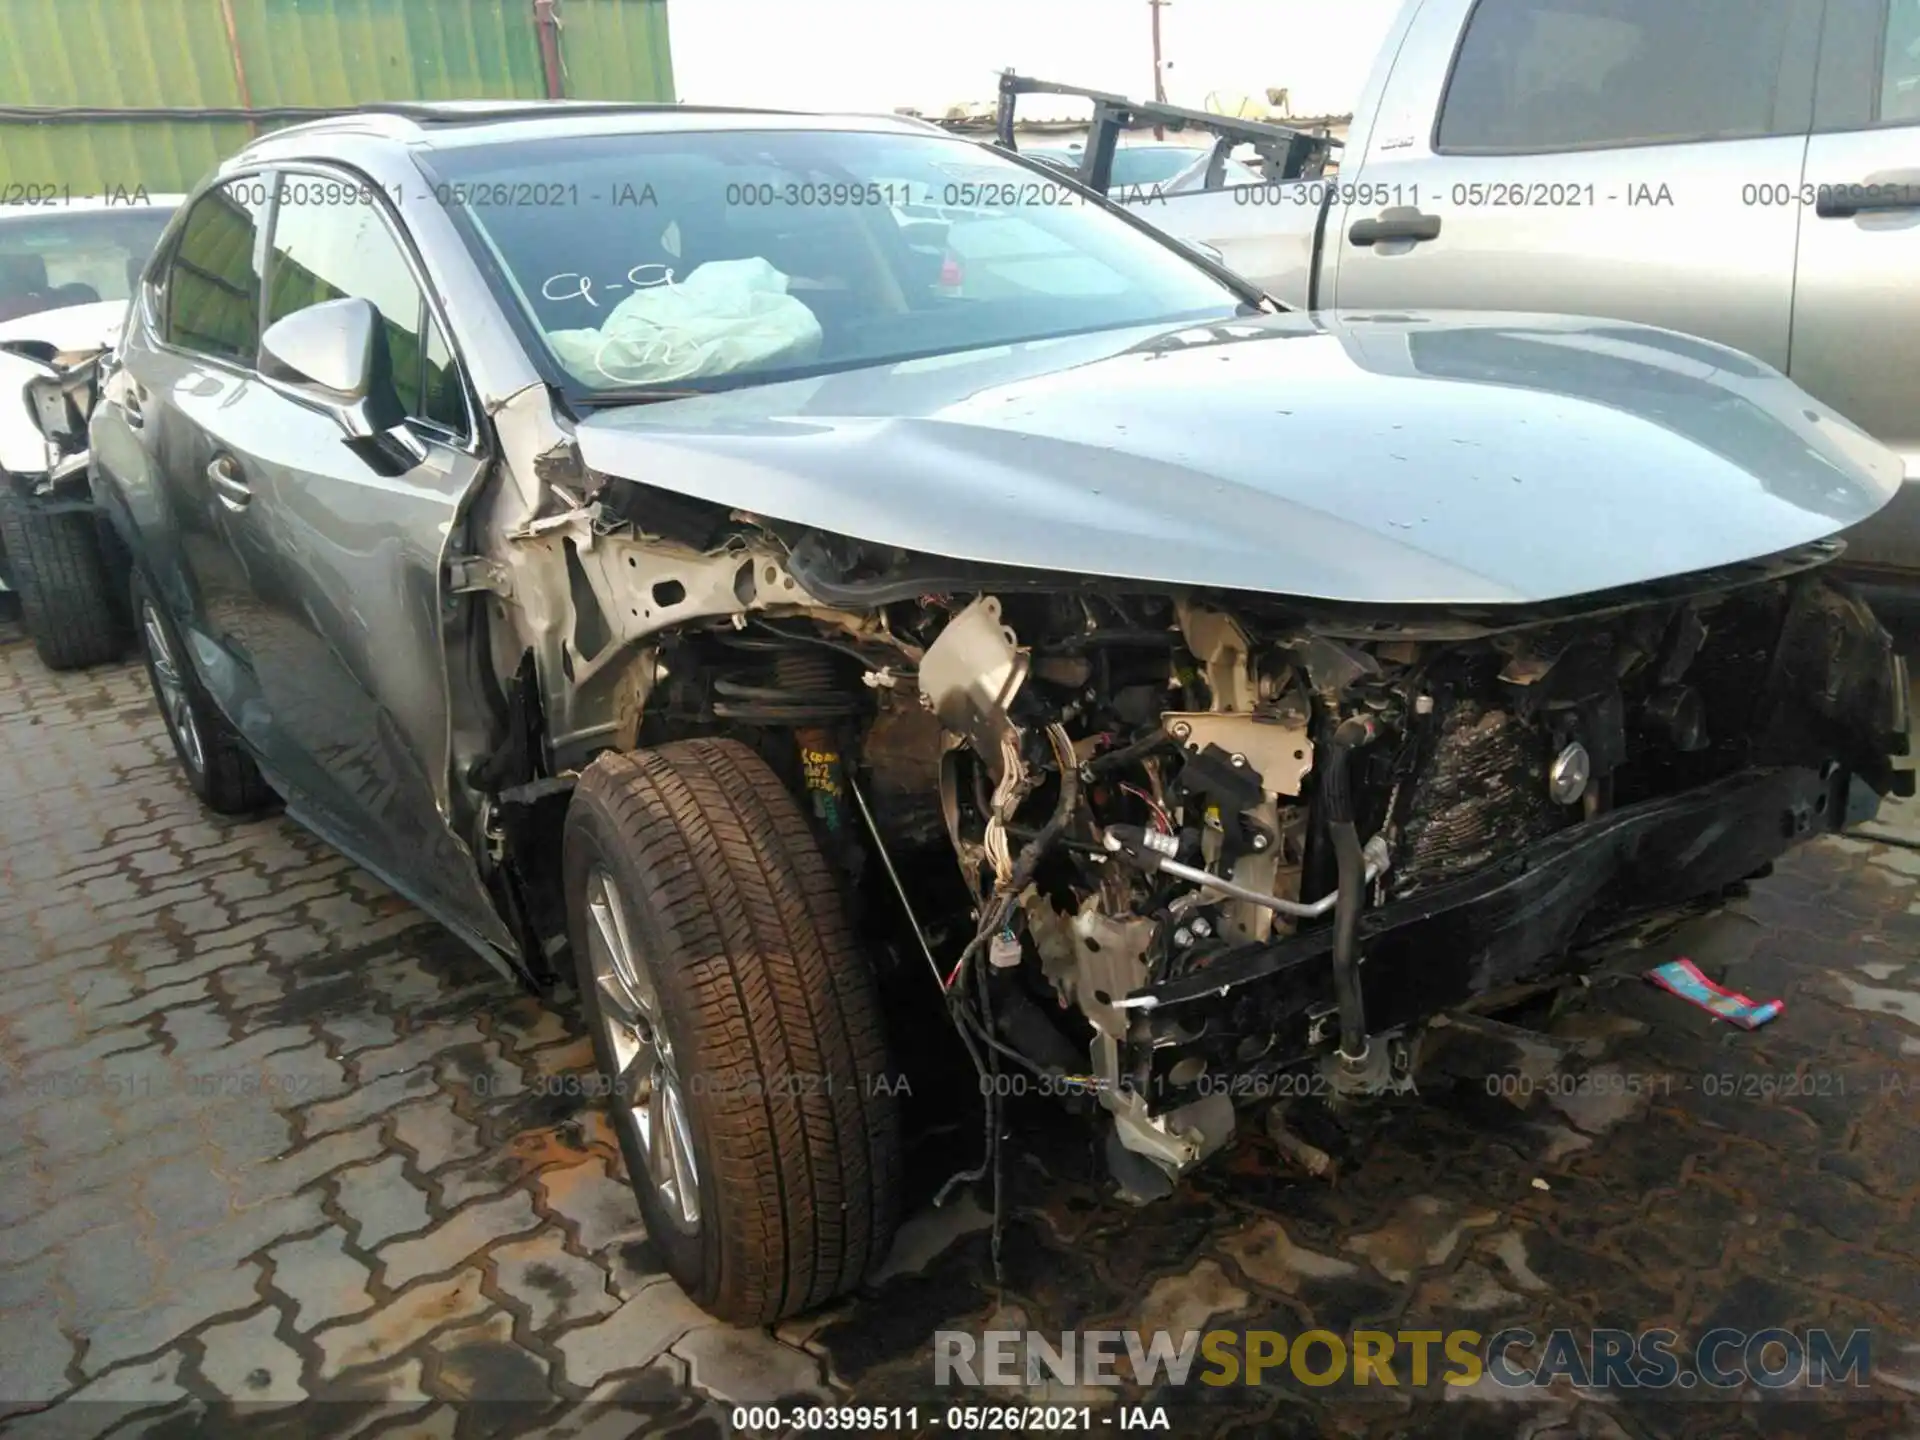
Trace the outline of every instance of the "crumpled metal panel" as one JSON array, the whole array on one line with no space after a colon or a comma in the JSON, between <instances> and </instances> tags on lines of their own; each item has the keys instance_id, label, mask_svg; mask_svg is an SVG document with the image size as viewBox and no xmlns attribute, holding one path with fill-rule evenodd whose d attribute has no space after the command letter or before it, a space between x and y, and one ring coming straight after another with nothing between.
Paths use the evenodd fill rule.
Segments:
<instances>
[{"instance_id":1,"label":"crumpled metal panel","mask_svg":"<svg viewBox=\"0 0 1920 1440\"><path fill-rule=\"evenodd\" d=\"M1381 315L1323 312L1117 330L943 357L938 367L903 361L634 407L601 406L576 427L579 455L590 470L614 477L658 477L676 494L884 547L969 562L1365 605L1459 607L1540 604L1762 559L1820 541L1880 510L1901 487L1900 458L1768 368L1688 336L1596 319L1467 312Z\"/></svg>"},{"instance_id":2,"label":"crumpled metal panel","mask_svg":"<svg viewBox=\"0 0 1920 1440\"><path fill-rule=\"evenodd\" d=\"M184 191L256 134L303 117L301 111L341 109L380 100L544 97L546 93L533 0L82 0L0 0L0 186L39 186L83 196L143 185L149 192ZM557 0L566 93L577 98L672 100L665 0ZM214 117L107 114L59 120L28 112L50 108L107 112L215 111ZM250 124L245 111L267 112Z\"/></svg>"}]
</instances>

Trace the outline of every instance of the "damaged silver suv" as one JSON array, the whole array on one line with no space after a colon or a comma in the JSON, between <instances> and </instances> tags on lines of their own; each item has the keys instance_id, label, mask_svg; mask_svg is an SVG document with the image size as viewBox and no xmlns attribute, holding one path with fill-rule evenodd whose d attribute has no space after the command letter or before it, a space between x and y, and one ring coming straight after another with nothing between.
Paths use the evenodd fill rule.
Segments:
<instances>
[{"instance_id":1,"label":"damaged silver suv","mask_svg":"<svg viewBox=\"0 0 1920 1440\"><path fill-rule=\"evenodd\" d=\"M958 1038L993 1098L1023 1076L1095 1118L1117 1171L1177 1176L1229 1142L1237 1100L1286 1075L1347 1096L1403 1089L1422 1025L1445 1008L1567 967L1575 944L1646 914L1712 897L1905 786L1906 676L1873 616L1820 568L1901 483L1895 457L1771 370L1725 348L1656 329L1556 317L1293 314L1054 172L907 119L589 106L391 110L290 128L254 143L192 197L159 247L91 414L95 484L135 557L134 604L154 688L191 786L215 810L286 807L532 987L574 977L645 1222L674 1276L717 1316L764 1323L844 1292L887 1250L903 1178L900 1067Z\"/></svg>"}]
</instances>

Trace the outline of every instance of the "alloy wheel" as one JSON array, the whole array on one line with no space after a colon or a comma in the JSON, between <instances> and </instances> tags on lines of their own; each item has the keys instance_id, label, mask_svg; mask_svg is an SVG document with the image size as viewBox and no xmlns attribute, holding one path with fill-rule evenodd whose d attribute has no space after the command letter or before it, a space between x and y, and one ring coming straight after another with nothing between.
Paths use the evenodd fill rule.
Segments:
<instances>
[{"instance_id":1,"label":"alloy wheel","mask_svg":"<svg viewBox=\"0 0 1920 1440\"><path fill-rule=\"evenodd\" d=\"M610 1079L617 1123L630 1128L646 1161L647 1177L663 1201L668 1214L690 1231L700 1219L698 1176L684 1095L663 1021L659 995L644 954L636 944L616 882L604 867L595 867L586 884L588 958L596 994L598 1017L616 1073Z\"/></svg>"},{"instance_id":2,"label":"alloy wheel","mask_svg":"<svg viewBox=\"0 0 1920 1440\"><path fill-rule=\"evenodd\" d=\"M164 625L150 599L142 602L141 625L156 690L167 726L191 769L197 772L205 769L204 749L182 670L170 647Z\"/></svg>"}]
</instances>

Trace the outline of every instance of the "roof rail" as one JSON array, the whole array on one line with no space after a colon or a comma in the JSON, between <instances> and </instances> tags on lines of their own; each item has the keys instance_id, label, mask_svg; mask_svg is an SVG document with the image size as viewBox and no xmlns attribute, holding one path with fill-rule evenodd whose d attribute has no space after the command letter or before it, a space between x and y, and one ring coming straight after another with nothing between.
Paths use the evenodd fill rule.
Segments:
<instances>
[{"instance_id":1,"label":"roof rail","mask_svg":"<svg viewBox=\"0 0 1920 1440\"><path fill-rule=\"evenodd\" d=\"M626 101L566 100L510 100L497 103L455 102L376 102L362 105L349 112L392 115L429 125L453 125L550 116L577 116L664 113L782 114L797 113L761 107Z\"/></svg>"}]
</instances>

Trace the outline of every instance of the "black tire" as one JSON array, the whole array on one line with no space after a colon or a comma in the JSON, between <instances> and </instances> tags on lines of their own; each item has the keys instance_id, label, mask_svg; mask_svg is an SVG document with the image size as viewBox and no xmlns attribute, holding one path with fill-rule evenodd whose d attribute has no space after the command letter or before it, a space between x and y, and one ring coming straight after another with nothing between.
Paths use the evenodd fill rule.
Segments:
<instances>
[{"instance_id":1,"label":"black tire","mask_svg":"<svg viewBox=\"0 0 1920 1440\"><path fill-rule=\"evenodd\" d=\"M683 1103L697 1175L698 1215L690 1224L650 1177L646 1151L627 1094L609 1101L650 1238L675 1279L709 1313L736 1324L763 1325L817 1306L853 1288L889 1251L901 1188L899 1122L875 981L852 937L837 885L797 804L765 761L738 741L699 739L595 760L581 778L566 821L563 859L569 933L601 1078L620 1074L607 1017L613 1011L597 983L587 901L591 883L612 888L648 972Z\"/></svg>"},{"instance_id":2,"label":"black tire","mask_svg":"<svg viewBox=\"0 0 1920 1440\"><path fill-rule=\"evenodd\" d=\"M44 664L57 672L80 669L117 660L124 651L124 632L116 615L94 515L86 511L42 512L31 507L0 480L0 546L4 546L22 609L22 622Z\"/></svg>"},{"instance_id":3,"label":"black tire","mask_svg":"<svg viewBox=\"0 0 1920 1440\"><path fill-rule=\"evenodd\" d=\"M192 664L190 655L170 614L136 569L130 587L130 607L153 694L191 791L211 810L224 815L248 815L273 806L278 800L234 730L206 692ZM176 676L180 693L172 701L166 675Z\"/></svg>"}]
</instances>

